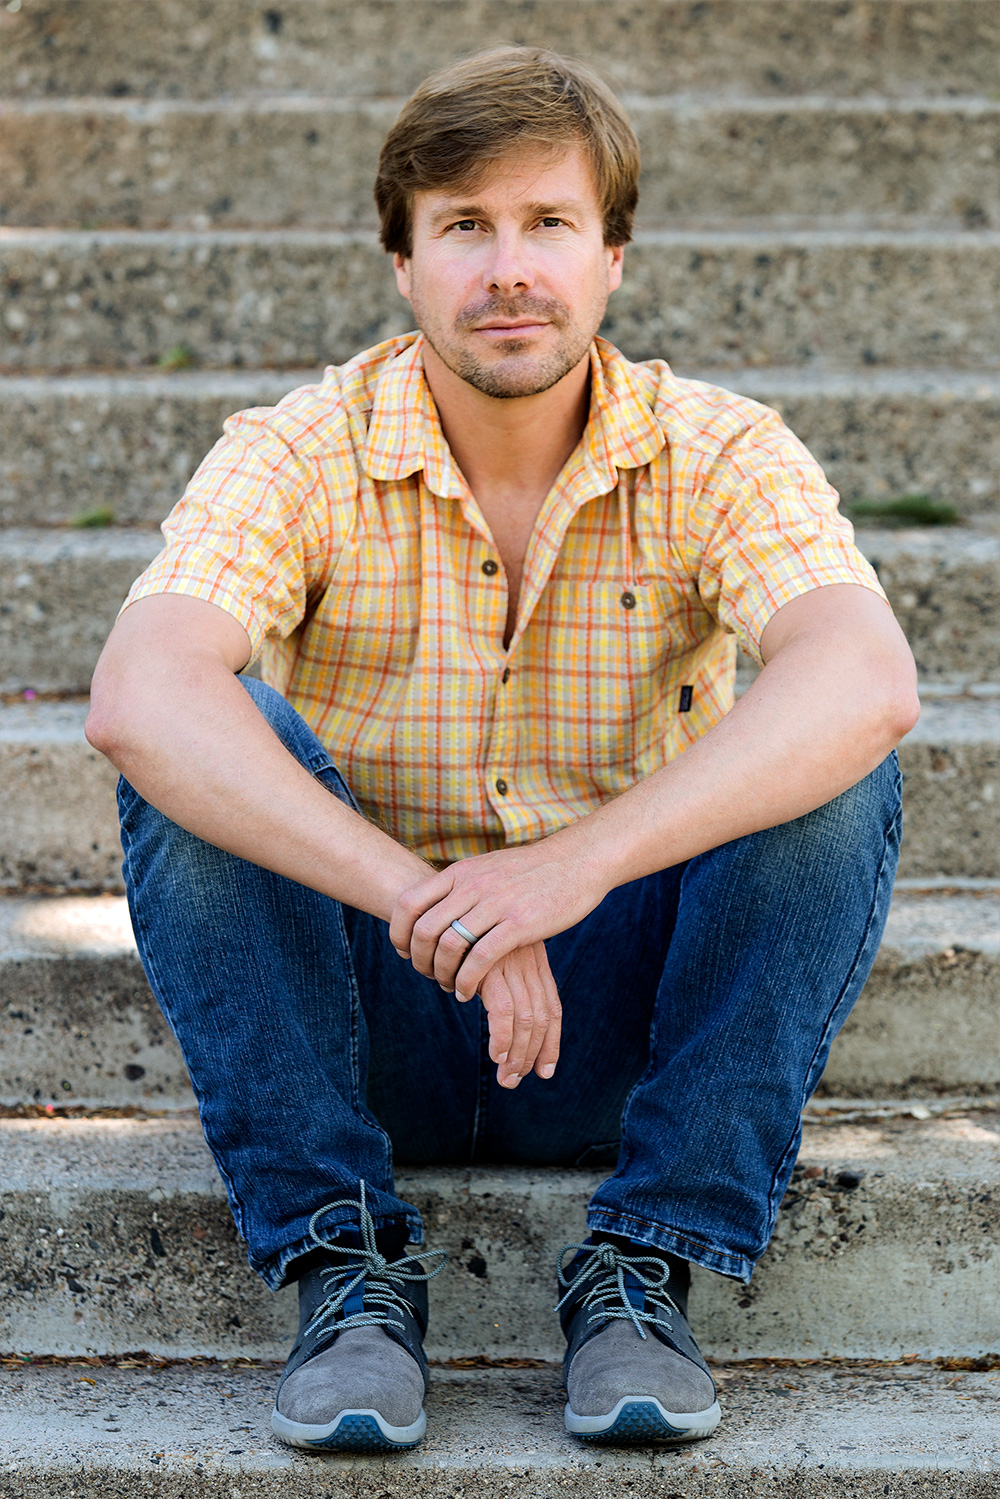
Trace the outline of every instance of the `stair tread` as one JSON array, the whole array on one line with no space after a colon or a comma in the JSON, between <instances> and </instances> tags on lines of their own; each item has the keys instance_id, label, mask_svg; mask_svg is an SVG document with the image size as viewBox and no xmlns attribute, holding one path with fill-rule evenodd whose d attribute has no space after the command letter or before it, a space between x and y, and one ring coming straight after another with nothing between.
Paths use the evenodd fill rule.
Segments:
<instances>
[{"instance_id":1,"label":"stair tread","mask_svg":"<svg viewBox=\"0 0 1000 1499\"><path fill-rule=\"evenodd\" d=\"M491 1499L517 1492L538 1499L570 1490L581 1499L607 1495L613 1485L644 1493L666 1481L675 1499L701 1499L722 1481L730 1494L770 1494L779 1499L840 1499L847 1485L858 1499L916 1495L927 1485L942 1499L988 1499L1000 1467L1000 1419L996 1372L957 1372L927 1364L716 1366L724 1423L710 1440L675 1450L594 1448L568 1437L563 1429L560 1368L431 1369L426 1439L415 1451L384 1458L317 1457L279 1444L268 1427L279 1367L193 1367L179 1363L157 1368L35 1367L0 1372L6 1418L0 1442L0 1469L16 1475L12 1495L35 1495L34 1483L67 1486L86 1499L121 1493L173 1496L180 1482L186 1495L235 1494L238 1480L248 1480L258 1496L370 1495L375 1484L382 1499L435 1499L476 1492Z\"/></svg>"},{"instance_id":2,"label":"stair tread","mask_svg":"<svg viewBox=\"0 0 1000 1499\"><path fill-rule=\"evenodd\" d=\"M111 1191L146 1196L150 1191L193 1192L225 1197L196 1116L175 1114L168 1117L130 1118L72 1115L37 1118L0 1117L4 1177L0 1193L71 1187L73 1191ZM1000 1112L985 1110L919 1121L903 1114L885 1121L804 1124L800 1162L832 1169L850 1168L862 1175L906 1185L976 1182L1000 1186ZM583 1168L454 1166L396 1169L397 1184L403 1192L431 1182L456 1201L501 1194L513 1201L530 1201L540 1193L573 1197L592 1189L609 1173Z\"/></svg>"},{"instance_id":3,"label":"stair tread","mask_svg":"<svg viewBox=\"0 0 1000 1499\"><path fill-rule=\"evenodd\" d=\"M106 956L135 954L136 948L125 896L24 896L0 895L0 963L35 957ZM898 890L894 895L881 948L908 962L953 946L992 954L1000 953L1000 877L994 885L973 893L928 894Z\"/></svg>"}]
</instances>

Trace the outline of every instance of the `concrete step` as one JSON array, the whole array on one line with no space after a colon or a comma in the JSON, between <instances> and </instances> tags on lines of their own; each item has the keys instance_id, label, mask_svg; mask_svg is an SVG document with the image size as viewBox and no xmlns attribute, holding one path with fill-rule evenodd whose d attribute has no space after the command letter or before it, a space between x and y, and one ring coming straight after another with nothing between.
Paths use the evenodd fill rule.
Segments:
<instances>
[{"instance_id":1,"label":"concrete step","mask_svg":"<svg viewBox=\"0 0 1000 1499\"><path fill-rule=\"evenodd\" d=\"M6 531L0 545L0 654L0 691L15 692L25 687L47 690L88 690L91 673L120 606L132 582L163 546L158 531L108 529L97 531Z\"/></svg>"},{"instance_id":2,"label":"concrete step","mask_svg":"<svg viewBox=\"0 0 1000 1499\"><path fill-rule=\"evenodd\" d=\"M929 680L985 681L1000 678L1000 532L992 529L981 532L930 528L901 531L857 530L857 544L875 568L914 653L919 674Z\"/></svg>"},{"instance_id":3,"label":"concrete step","mask_svg":"<svg viewBox=\"0 0 1000 1499\"><path fill-rule=\"evenodd\" d=\"M0 525L55 526L108 506L119 524L158 524L177 499L194 468L220 434L225 417L243 407L274 404L291 389L320 378L317 370L193 372L161 374L0 377ZM1000 374L963 371L864 371L838 375L791 369L704 371L687 371L776 407L821 462L846 501L920 493L953 505L965 517L1000 514Z\"/></svg>"},{"instance_id":4,"label":"concrete step","mask_svg":"<svg viewBox=\"0 0 1000 1499\"><path fill-rule=\"evenodd\" d=\"M159 532L135 529L65 530L15 528L3 532L0 564L0 691L86 691L102 645L132 581L161 547ZM859 533L859 544L877 568L916 657L919 672L928 680L978 682L1000 679L1000 531L953 528Z\"/></svg>"},{"instance_id":5,"label":"concrete step","mask_svg":"<svg viewBox=\"0 0 1000 1499\"><path fill-rule=\"evenodd\" d=\"M0 1464L9 1476L11 1499L38 1499L62 1492L89 1499L128 1493L150 1499L250 1494L256 1499L314 1499L335 1493L339 1499L449 1499L476 1494L485 1499L551 1499L568 1492L576 1499L638 1494L700 1499L719 1493L742 1499L766 1494L772 1499L913 1499L931 1493L938 1499L991 1499L996 1492L1000 1439L995 1372L962 1372L927 1364L717 1367L724 1423L709 1441L677 1450L589 1448L562 1431L563 1393L559 1368L433 1368L427 1401L428 1435L416 1451L384 1459L319 1457L282 1446L270 1434L269 1417L279 1370L273 1366L200 1366L180 1363L137 1367L37 1366L2 1372L6 1432L0 1438Z\"/></svg>"},{"instance_id":6,"label":"concrete step","mask_svg":"<svg viewBox=\"0 0 1000 1499\"><path fill-rule=\"evenodd\" d=\"M151 995L137 955L125 900L107 896L0 899L0 1107L32 1103L89 1108L190 1109L195 1103L179 1049ZM960 893L897 892L876 966L855 1011L835 1043L821 1087L822 1097L840 1100L1000 1092L1000 1020L995 999L1000 989L1000 889L982 889Z\"/></svg>"},{"instance_id":7,"label":"concrete step","mask_svg":"<svg viewBox=\"0 0 1000 1499\"><path fill-rule=\"evenodd\" d=\"M915 878L954 875L970 878L994 878L1000 869L1000 699L994 694L981 697L922 696L921 720L898 748L904 782L903 801L905 825L899 868L900 877Z\"/></svg>"},{"instance_id":8,"label":"concrete step","mask_svg":"<svg viewBox=\"0 0 1000 1499\"><path fill-rule=\"evenodd\" d=\"M10 225L155 228L264 227L374 228L378 224L371 190L381 144L403 101L291 94L253 100L41 99L0 103L0 172L6 184L0 222ZM839 99L826 95L722 101L713 96L655 96L629 94L626 101L642 147L643 173L639 223L648 227L684 220L777 219L791 228L1000 228L1000 103L985 98Z\"/></svg>"},{"instance_id":9,"label":"concrete step","mask_svg":"<svg viewBox=\"0 0 1000 1499\"><path fill-rule=\"evenodd\" d=\"M363 348L411 326L408 306L399 297L386 259L371 235L299 230L181 232L10 229L0 232L0 269L7 291L0 369L11 373L149 366L182 345L202 367L305 366L347 359ZM628 252L625 286L612 299L604 331L632 357L666 357L680 368L801 365L833 370L879 365L996 370L1000 365L1000 232L677 230L642 232Z\"/></svg>"},{"instance_id":10,"label":"concrete step","mask_svg":"<svg viewBox=\"0 0 1000 1499\"><path fill-rule=\"evenodd\" d=\"M0 93L19 97L87 94L119 96L213 98L221 94L288 91L382 96L404 94L448 58L499 40L555 47L596 64L617 87L666 93L699 89L729 96L821 92L911 94L994 92L998 24L992 0L904 0L873 5L862 0L720 0L705 8L678 0L547 0L370 0L361 7L346 0L284 0L276 9L249 9L238 0L149 0L140 7L124 0L30 0L19 9L1 14Z\"/></svg>"},{"instance_id":11,"label":"concrete step","mask_svg":"<svg viewBox=\"0 0 1000 1499\"><path fill-rule=\"evenodd\" d=\"M996 1350L1000 1336L1000 1259L993 1246L1000 1167L1000 1116L984 1112L922 1121L895 1119L863 1124L807 1126L796 1172L771 1245L749 1286L697 1271L692 1294L692 1318L700 1344L712 1357L978 1357ZM137 1348L175 1358L194 1355L282 1357L293 1329L294 1295L270 1295L252 1276L196 1119L58 1118L0 1120L4 1252L0 1265L0 1347L23 1353L107 1353ZM594 1171L479 1167L401 1170L396 1187L422 1214L430 1245L451 1251L449 1268L431 1284L430 1357L559 1358L562 1342L553 1307L553 1261L561 1245L583 1235L585 1203L602 1178Z\"/></svg>"},{"instance_id":12,"label":"concrete step","mask_svg":"<svg viewBox=\"0 0 1000 1499\"><path fill-rule=\"evenodd\" d=\"M35 702L0 705L0 763L9 795L0 802L0 889L17 891L42 886L81 891L120 891L120 852L114 794L116 775L109 763L88 745L83 735L84 702ZM997 696L987 693L924 698L922 719L901 746L906 824L900 867L901 877L1000 878L1000 796L997 791L1000 748Z\"/></svg>"}]
</instances>

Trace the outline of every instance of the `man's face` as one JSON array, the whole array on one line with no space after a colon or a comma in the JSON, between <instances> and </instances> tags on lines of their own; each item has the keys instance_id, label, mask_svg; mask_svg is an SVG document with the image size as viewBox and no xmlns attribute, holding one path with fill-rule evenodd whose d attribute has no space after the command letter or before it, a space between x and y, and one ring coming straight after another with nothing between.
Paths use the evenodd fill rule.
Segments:
<instances>
[{"instance_id":1,"label":"man's face","mask_svg":"<svg viewBox=\"0 0 1000 1499\"><path fill-rule=\"evenodd\" d=\"M501 161L470 189L427 191L414 195L412 256L394 258L398 289L411 303L417 324L444 365L483 394L500 399L529 396L551 388L584 359L602 319L609 295L621 282L623 250L606 246L592 168L581 146L558 153L521 153Z\"/></svg>"}]
</instances>

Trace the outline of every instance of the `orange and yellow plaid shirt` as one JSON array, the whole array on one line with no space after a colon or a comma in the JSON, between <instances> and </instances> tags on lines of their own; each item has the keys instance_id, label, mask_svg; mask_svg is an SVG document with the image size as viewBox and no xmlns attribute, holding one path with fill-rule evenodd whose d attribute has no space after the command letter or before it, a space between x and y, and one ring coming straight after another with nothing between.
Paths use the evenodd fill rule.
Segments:
<instances>
[{"instance_id":1,"label":"orange and yellow plaid shirt","mask_svg":"<svg viewBox=\"0 0 1000 1499\"><path fill-rule=\"evenodd\" d=\"M177 593L205 600L229 612L246 628L264 675L312 725L365 810L403 843L438 864L539 838L584 815L667 763L720 720L733 703L736 644L758 661L761 632L777 609L802 592L840 582L882 591L817 463L772 410L724 390L676 377L662 360L633 365L601 338L591 346L591 411L583 437L542 506L526 555L516 628L506 649L507 587L496 544L445 440L423 372L421 336L412 334L380 344L275 406L237 413L164 524L165 548L132 588L125 606L148 594Z\"/></svg>"}]
</instances>

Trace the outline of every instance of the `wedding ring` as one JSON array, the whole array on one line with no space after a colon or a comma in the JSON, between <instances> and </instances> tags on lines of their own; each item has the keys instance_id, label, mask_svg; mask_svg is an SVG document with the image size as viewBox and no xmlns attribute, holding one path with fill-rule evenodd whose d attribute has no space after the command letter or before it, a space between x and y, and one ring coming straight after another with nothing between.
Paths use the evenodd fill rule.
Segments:
<instances>
[{"instance_id":1,"label":"wedding ring","mask_svg":"<svg viewBox=\"0 0 1000 1499\"><path fill-rule=\"evenodd\" d=\"M458 919L451 922L451 928L457 932L461 937L471 945L475 945L479 938L470 932Z\"/></svg>"}]
</instances>

